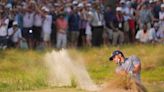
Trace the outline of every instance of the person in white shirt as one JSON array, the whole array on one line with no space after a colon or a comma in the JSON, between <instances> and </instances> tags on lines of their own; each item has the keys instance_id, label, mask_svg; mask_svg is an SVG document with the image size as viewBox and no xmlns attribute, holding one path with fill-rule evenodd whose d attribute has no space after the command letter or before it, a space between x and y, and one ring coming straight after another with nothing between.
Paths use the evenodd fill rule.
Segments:
<instances>
[{"instance_id":1,"label":"person in white shirt","mask_svg":"<svg viewBox=\"0 0 164 92\"><path fill-rule=\"evenodd\" d=\"M43 17L40 15L42 14L40 14L36 11L35 15L34 16L34 21L33 32L33 36L34 40L33 38L34 42L34 47L36 47L40 44L41 40L41 36L43 21Z\"/></svg>"},{"instance_id":2,"label":"person in white shirt","mask_svg":"<svg viewBox=\"0 0 164 92\"><path fill-rule=\"evenodd\" d=\"M163 26L164 24L164 4L161 4L161 11L159 12L159 16L160 24L161 22Z\"/></svg>"},{"instance_id":3,"label":"person in white shirt","mask_svg":"<svg viewBox=\"0 0 164 92\"><path fill-rule=\"evenodd\" d=\"M43 38L44 44L46 47L50 47L51 43L50 44L50 39L52 28L51 29L52 21L52 17L49 13L50 10L46 7L42 7L43 13L44 14L42 14L44 18L42 28Z\"/></svg>"},{"instance_id":4,"label":"person in white shirt","mask_svg":"<svg viewBox=\"0 0 164 92\"><path fill-rule=\"evenodd\" d=\"M6 49L7 47L7 30L9 22L9 19L3 18L2 17L0 14L1 19L0 17L0 49L3 48L1 49Z\"/></svg>"},{"instance_id":5,"label":"person in white shirt","mask_svg":"<svg viewBox=\"0 0 164 92\"><path fill-rule=\"evenodd\" d=\"M28 7L29 8L25 9L25 12L23 16L23 32L22 30L23 34L23 37L27 40L28 46L28 48L32 49L33 47L33 30L32 29L34 21L34 14L33 10L32 10Z\"/></svg>"},{"instance_id":6,"label":"person in white shirt","mask_svg":"<svg viewBox=\"0 0 164 92\"><path fill-rule=\"evenodd\" d=\"M18 23L15 21L14 20L13 25L12 27L8 29L8 34L9 38L12 42L14 45L14 47L19 48L20 44L20 41L25 39L22 37L21 29L18 27Z\"/></svg>"},{"instance_id":7,"label":"person in white shirt","mask_svg":"<svg viewBox=\"0 0 164 92\"><path fill-rule=\"evenodd\" d=\"M152 23L150 30L149 28L149 32L152 36L152 40L153 44L155 41L156 43L158 39L157 38L158 25L158 23L154 23L153 25Z\"/></svg>"},{"instance_id":8,"label":"person in white shirt","mask_svg":"<svg viewBox=\"0 0 164 92\"><path fill-rule=\"evenodd\" d=\"M92 16L91 20L90 24L91 22L92 36L92 46L94 46L98 47L102 45L103 41L103 33L105 21L104 20L104 16L100 10L100 6L99 8L98 4L96 4L92 7L94 7L92 11L91 17Z\"/></svg>"},{"instance_id":9,"label":"person in white shirt","mask_svg":"<svg viewBox=\"0 0 164 92\"><path fill-rule=\"evenodd\" d=\"M123 31L125 36L124 37L124 42L127 43L128 43L130 39L129 34L129 23L128 23L131 18L130 15L131 15L130 6L130 2L129 0L126 4L125 0L121 0L120 2L122 10L123 11L121 11L123 15L123 20L124 18L123 23Z\"/></svg>"},{"instance_id":10,"label":"person in white shirt","mask_svg":"<svg viewBox=\"0 0 164 92\"><path fill-rule=\"evenodd\" d=\"M147 29L147 27L146 23L143 27L143 29L139 30L136 35L136 39L140 42L143 43L147 43L152 42L153 38L151 32L150 34L150 30Z\"/></svg>"},{"instance_id":11,"label":"person in white shirt","mask_svg":"<svg viewBox=\"0 0 164 92\"><path fill-rule=\"evenodd\" d=\"M160 43L164 43L164 4L161 4L161 11L159 13L159 17L160 21L159 30L157 32L157 41Z\"/></svg>"}]
</instances>

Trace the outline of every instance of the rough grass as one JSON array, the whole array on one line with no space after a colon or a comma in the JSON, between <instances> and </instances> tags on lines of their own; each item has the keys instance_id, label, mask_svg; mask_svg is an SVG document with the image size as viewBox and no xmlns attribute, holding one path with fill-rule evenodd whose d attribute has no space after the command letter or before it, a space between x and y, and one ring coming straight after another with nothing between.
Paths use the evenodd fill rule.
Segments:
<instances>
[{"instance_id":1,"label":"rough grass","mask_svg":"<svg viewBox=\"0 0 164 92\"><path fill-rule=\"evenodd\" d=\"M154 45L146 44L144 45L137 44L133 45L124 45L120 47L109 46L109 47L105 46L98 48L83 48L78 50L72 49L68 50L72 56L81 56L81 57L85 62L87 69L88 70L91 77L97 84L101 84L107 81L114 80L115 78L114 69L116 66L113 62L109 62L108 59L111 54L113 50L119 49L122 50L125 55L125 56L136 55L141 59L142 63L142 78L143 82L146 86L150 92L163 92L164 90L164 45ZM46 51L40 51L24 50L13 49L5 51L0 51L0 92L9 92L16 91L20 92L30 90L39 90L39 92L50 92L53 90L53 92L81 92L83 91L73 88L52 88L48 86L46 81L47 79L47 70L45 67L42 59ZM48 89L46 90L41 90L43 89Z\"/></svg>"},{"instance_id":2,"label":"rough grass","mask_svg":"<svg viewBox=\"0 0 164 92\"><path fill-rule=\"evenodd\" d=\"M46 85L45 81L46 79L46 70L42 62L41 57L43 55L39 53L41 52L28 51L24 51L13 49L14 50L1 51L0 54L1 58L0 59L0 92L6 91L23 90L36 89L40 87L45 87Z\"/></svg>"}]
</instances>

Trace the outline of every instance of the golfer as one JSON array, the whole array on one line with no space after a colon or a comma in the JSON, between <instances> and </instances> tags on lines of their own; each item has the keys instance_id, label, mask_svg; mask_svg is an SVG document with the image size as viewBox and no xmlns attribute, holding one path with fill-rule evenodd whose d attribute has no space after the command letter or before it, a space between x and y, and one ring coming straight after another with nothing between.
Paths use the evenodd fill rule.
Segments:
<instances>
[{"instance_id":1,"label":"golfer","mask_svg":"<svg viewBox=\"0 0 164 92\"><path fill-rule=\"evenodd\" d=\"M123 53L119 50L117 50L113 52L109 59L110 61L114 61L117 65L118 64L117 68L116 69L116 73L122 75L122 74L129 75L133 78L138 82L140 82L141 65L140 59L134 55L127 58L125 57Z\"/></svg>"}]
</instances>

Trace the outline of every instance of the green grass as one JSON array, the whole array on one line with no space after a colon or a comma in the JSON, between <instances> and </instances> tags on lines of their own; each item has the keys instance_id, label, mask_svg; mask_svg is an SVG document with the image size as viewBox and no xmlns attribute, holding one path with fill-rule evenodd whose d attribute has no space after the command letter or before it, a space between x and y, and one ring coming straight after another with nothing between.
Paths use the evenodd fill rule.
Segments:
<instances>
[{"instance_id":1,"label":"green grass","mask_svg":"<svg viewBox=\"0 0 164 92\"><path fill-rule=\"evenodd\" d=\"M46 68L45 68L41 58L43 55L43 54L39 52L29 51L25 51L17 50L13 49L15 50L10 50L4 51L0 53L1 58L0 61L0 92L2 91L19 90L23 90L36 89L40 87L45 87L46 85L46 79L47 75Z\"/></svg>"},{"instance_id":2,"label":"green grass","mask_svg":"<svg viewBox=\"0 0 164 92\"><path fill-rule=\"evenodd\" d=\"M143 45L137 44L139 45L124 45L120 47L109 46L109 47L105 46L98 48L83 48L78 50L72 49L69 50L70 54L82 57L85 62L86 67L91 77L97 84L101 84L107 81L114 80L115 78L114 70L116 66L113 62L109 62L108 59L111 54L113 50L119 49L122 50L125 55L125 56L136 55L141 59L142 65L142 80L143 82L149 90L151 92L163 92L164 90L164 86L163 88L164 82L164 45L153 45L147 44ZM47 77L47 72L48 74L46 67L44 66L43 57L46 52L47 51L39 51L25 50L12 49L4 51L0 51L0 92L22 91L33 90L51 89L55 91L52 92L83 92L74 88L52 88L48 86L46 81Z\"/></svg>"}]
</instances>

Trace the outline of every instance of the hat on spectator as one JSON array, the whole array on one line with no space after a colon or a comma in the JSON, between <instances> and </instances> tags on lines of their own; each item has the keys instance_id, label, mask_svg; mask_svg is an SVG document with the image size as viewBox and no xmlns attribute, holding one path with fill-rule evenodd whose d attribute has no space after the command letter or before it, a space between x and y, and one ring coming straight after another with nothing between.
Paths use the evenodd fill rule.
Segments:
<instances>
[{"instance_id":1,"label":"hat on spectator","mask_svg":"<svg viewBox=\"0 0 164 92\"><path fill-rule=\"evenodd\" d=\"M37 3L33 0L32 0L29 2L34 4Z\"/></svg>"},{"instance_id":2,"label":"hat on spectator","mask_svg":"<svg viewBox=\"0 0 164 92\"><path fill-rule=\"evenodd\" d=\"M109 58L109 60L112 61L115 56L120 54L124 57L123 53L119 50L115 50L115 52L114 50L112 54Z\"/></svg>"},{"instance_id":3,"label":"hat on spectator","mask_svg":"<svg viewBox=\"0 0 164 92\"><path fill-rule=\"evenodd\" d=\"M84 7L84 4L83 3L79 3L78 6L80 8Z\"/></svg>"},{"instance_id":4,"label":"hat on spectator","mask_svg":"<svg viewBox=\"0 0 164 92\"><path fill-rule=\"evenodd\" d=\"M154 2L154 0L149 0L149 2L150 4Z\"/></svg>"},{"instance_id":5,"label":"hat on spectator","mask_svg":"<svg viewBox=\"0 0 164 92\"><path fill-rule=\"evenodd\" d=\"M161 8L164 8L164 4L161 4Z\"/></svg>"},{"instance_id":6,"label":"hat on spectator","mask_svg":"<svg viewBox=\"0 0 164 92\"><path fill-rule=\"evenodd\" d=\"M1 24L6 25L10 24L9 23L9 19L7 19Z\"/></svg>"},{"instance_id":7,"label":"hat on spectator","mask_svg":"<svg viewBox=\"0 0 164 92\"><path fill-rule=\"evenodd\" d=\"M120 3L125 3L125 0L121 0Z\"/></svg>"},{"instance_id":8,"label":"hat on spectator","mask_svg":"<svg viewBox=\"0 0 164 92\"><path fill-rule=\"evenodd\" d=\"M154 0L154 2L157 2L159 0Z\"/></svg>"},{"instance_id":9,"label":"hat on spectator","mask_svg":"<svg viewBox=\"0 0 164 92\"><path fill-rule=\"evenodd\" d=\"M47 12L51 11L46 7L44 6L43 5L42 10L43 10Z\"/></svg>"},{"instance_id":10,"label":"hat on spectator","mask_svg":"<svg viewBox=\"0 0 164 92\"><path fill-rule=\"evenodd\" d=\"M132 2L131 1L127 1L126 4L127 6L131 6L132 4Z\"/></svg>"},{"instance_id":11,"label":"hat on spectator","mask_svg":"<svg viewBox=\"0 0 164 92\"><path fill-rule=\"evenodd\" d=\"M73 1L72 4L74 5L78 4L78 1Z\"/></svg>"},{"instance_id":12,"label":"hat on spectator","mask_svg":"<svg viewBox=\"0 0 164 92\"><path fill-rule=\"evenodd\" d=\"M13 22L13 26L18 25L18 23L19 22L15 21Z\"/></svg>"},{"instance_id":13,"label":"hat on spectator","mask_svg":"<svg viewBox=\"0 0 164 92\"><path fill-rule=\"evenodd\" d=\"M8 5L7 3L5 7L10 9L11 7L12 9L12 4L8 3Z\"/></svg>"},{"instance_id":14,"label":"hat on spectator","mask_svg":"<svg viewBox=\"0 0 164 92\"><path fill-rule=\"evenodd\" d=\"M54 7L55 5L56 7L61 5L58 3L54 3Z\"/></svg>"},{"instance_id":15,"label":"hat on spectator","mask_svg":"<svg viewBox=\"0 0 164 92\"><path fill-rule=\"evenodd\" d=\"M116 10L117 11L122 11L122 8L121 7L117 7Z\"/></svg>"},{"instance_id":16,"label":"hat on spectator","mask_svg":"<svg viewBox=\"0 0 164 92\"><path fill-rule=\"evenodd\" d=\"M89 3L87 3L86 6L90 7L92 5Z\"/></svg>"},{"instance_id":17,"label":"hat on spectator","mask_svg":"<svg viewBox=\"0 0 164 92\"><path fill-rule=\"evenodd\" d=\"M87 13L90 15L92 15L92 12L90 11Z\"/></svg>"}]
</instances>

